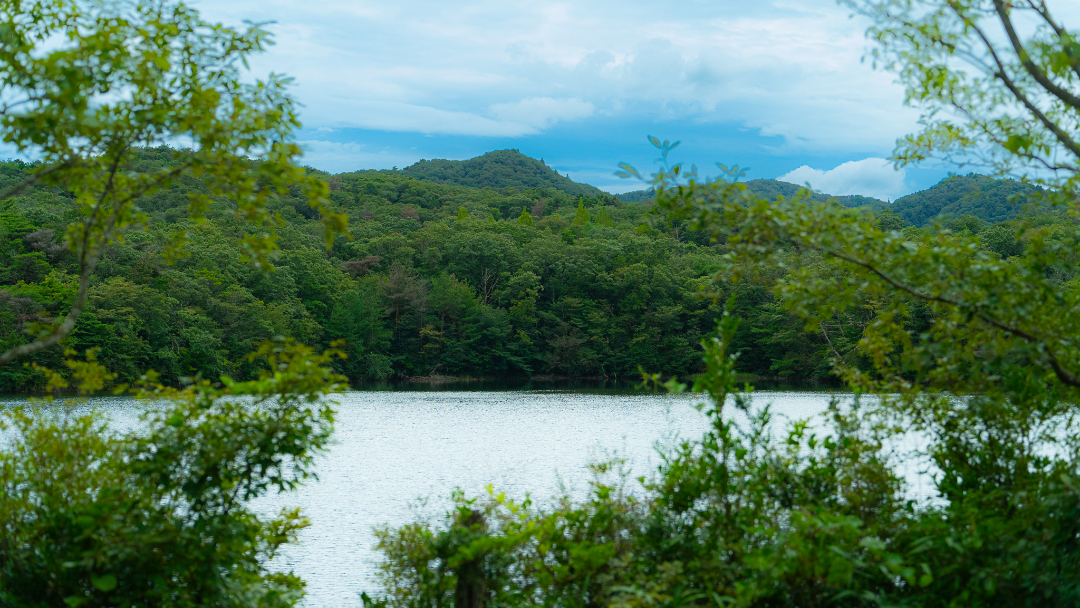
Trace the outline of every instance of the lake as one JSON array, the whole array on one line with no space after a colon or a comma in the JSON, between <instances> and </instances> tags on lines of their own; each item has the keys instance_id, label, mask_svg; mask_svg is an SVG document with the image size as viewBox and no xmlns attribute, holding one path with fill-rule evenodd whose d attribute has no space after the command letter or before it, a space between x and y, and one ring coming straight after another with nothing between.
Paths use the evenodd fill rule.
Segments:
<instances>
[{"instance_id":1,"label":"lake","mask_svg":"<svg viewBox=\"0 0 1080 608\"><path fill-rule=\"evenodd\" d=\"M682 438L698 438L709 422L694 406L702 398L632 392L544 390L486 391L356 391L337 395L335 443L316 468L320 479L289 495L268 497L255 503L255 509L272 514L284 506L299 506L312 523L275 563L279 568L293 570L308 582L307 608L358 607L360 591L377 591L372 577L377 559L372 528L380 524L401 524L446 513L451 492L457 487L475 496L488 485L519 499L527 493L540 502L565 490L582 497L591 478L587 464L616 455L627 459L634 476L649 475L659 463L655 447ZM755 393L755 404L773 403L774 413L790 419L810 418L828 407L829 392L762 392ZM132 424L137 415L131 399L93 398L92 404L107 411L120 427Z\"/></svg>"}]
</instances>

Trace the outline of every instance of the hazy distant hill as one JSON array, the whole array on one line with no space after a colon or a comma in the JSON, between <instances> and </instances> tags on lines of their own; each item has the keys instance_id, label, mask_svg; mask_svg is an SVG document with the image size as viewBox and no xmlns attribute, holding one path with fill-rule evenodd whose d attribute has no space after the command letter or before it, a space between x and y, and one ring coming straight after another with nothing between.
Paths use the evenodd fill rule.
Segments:
<instances>
[{"instance_id":1,"label":"hazy distant hill","mask_svg":"<svg viewBox=\"0 0 1080 608\"><path fill-rule=\"evenodd\" d=\"M1025 205L1037 198L1042 189L1009 179L997 179L981 175L969 174L950 176L928 189L901 198L890 204L875 198L856 195L835 196L819 193L813 197L817 200L836 199L842 204L849 207L867 206L874 210L890 210L901 216L907 225L922 226L939 217L957 217L963 215L973 215L989 223L995 223L1014 218L1025 209ZM801 187L795 184L774 180L760 179L746 182L749 189L761 196L768 198L780 196L790 197L796 194ZM623 202L639 202L652 198L653 190L641 190L619 195Z\"/></svg>"},{"instance_id":2,"label":"hazy distant hill","mask_svg":"<svg viewBox=\"0 0 1080 608\"><path fill-rule=\"evenodd\" d=\"M768 198L775 198L779 196L791 197L798 193L802 186L786 182L769 179L758 179L746 182L747 187L756 194ZM822 201L835 198L843 205L850 207L868 206L875 209L888 207L888 203L874 198L857 195L835 196L819 193L816 193L813 199ZM646 201L652 198L654 191L650 189L634 191L618 195L619 199L626 203Z\"/></svg>"},{"instance_id":3,"label":"hazy distant hill","mask_svg":"<svg viewBox=\"0 0 1080 608\"><path fill-rule=\"evenodd\" d=\"M617 198L623 202L628 203L632 203L643 202L652 199L655 191L651 188L646 190L637 190L617 195Z\"/></svg>"},{"instance_id":4,"label":"hazy distant hill","mask_svg":"<svg viewBox=\"0 0 1080 608\"><path fill-rule=\"evenodd\" d=\"M774 198L778 196L791 197L796 195L803 187L792 183L769 179L759 179L746 182L748 189L766 198ZM876 209L888 207L888 203L875 198L858 195L844 195L838 196L822 193L815 193L814 199L821 201L836 199L843 205L847 207L857 207L866 206Z\"/></svg>"},{"instance_id":5,"label":"hazy distant hill","mask_svg":"<svg viewBox=\"0 0 1080 608\"><path fill-rule=\"evenodd\" d=\"M1008 179L996 179L981 175L970 174L950 176L929 189L897 199L889 208L902 217L908 225L923 226L939 215L946 216L974 215L990 223L994 223L1014 218L1024 209L1025 204L1034 200L1043 189Z\"/></svg>"},{"instance_id":6,"label":"hazy distant hill","mask_svg":"<svg viewBox=\"0 0 1080 608\"><path fill-rule=\"evenodd\" d=\"M401 170L386 172L438 183L462 185L477 188L493 187L500 190L510 187L522 190L529 188L553 188L574 196L583 195L589 197L608 196L604 192L592 186L575 182L552 169L541 161L534 159L512 149L495 151L465 161L445 160L422 160Z\"/></svg>"}]
</instances>

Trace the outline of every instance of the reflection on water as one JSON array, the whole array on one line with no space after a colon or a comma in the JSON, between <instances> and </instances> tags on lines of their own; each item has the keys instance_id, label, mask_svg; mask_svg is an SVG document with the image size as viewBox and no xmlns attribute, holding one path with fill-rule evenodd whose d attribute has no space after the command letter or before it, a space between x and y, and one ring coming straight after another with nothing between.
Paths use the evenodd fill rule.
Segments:
<instances>
[{"instance_id":1,"label":"reflection on water","mask_svg":"<svg viewBox=\"0 0 1080 608\"><path fill-rule=\"evenodd\" d=\"M651 474L659 463L654 446L673 441L675 437L696 438L705 430L708 420L693 407L700 397L646 394L608 385L563 390L487 391L412 390L348 392L338 396L334 445L318 464L319 481L311 481L297 493L258 500L255 509L270 514L286 506L300 506L313 525L301 532L299 545L288 548L277 565L293 570L308 582L308 608L359 606L359 591L374 591L373 525L399 524L444 513L454 487L476 495L489 485L518 499L528 493L540 500L555 496L562 488L579 497L587 490L590 475L587 464L615 455L628 459L634 476ZM774 413L793 419L808 418L826 409L830 395L822 392L759 392L754 403L773 403ZM92 404L106 410L119 428L137 424L138 408L132 400L95 397Z\"/></svg>"},{"instance_id":2,"label":"reflection on water","mask_svg":"<svg viewBox=\"0 0 1080 608\"><path fill-rule=\"evenodd\" d=\"M432 392L481 392L504 391L559 391L592 394L645 394L640 376L597 379L580 378L576 379L535 377L531 378L463 379L447 379L443 381L426 381L419 379L413 382L365 382L354 385L355 389L361 391ZM834 380L813 383L776 380L757 380L750 383L759 391L782 392L844 392L847 386ZM691 380L682 380L691 385Z\"/></svg>"}]
</instances>

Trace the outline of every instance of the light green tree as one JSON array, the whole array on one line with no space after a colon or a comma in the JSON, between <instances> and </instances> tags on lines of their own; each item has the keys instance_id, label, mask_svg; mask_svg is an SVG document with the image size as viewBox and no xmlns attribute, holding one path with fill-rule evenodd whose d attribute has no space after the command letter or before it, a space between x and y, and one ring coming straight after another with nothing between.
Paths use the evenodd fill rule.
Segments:
<instances>
[{"instance_id":1,"label":"light green tree","mask_svg":"<svg viewBox=\"0 0 1080 608\"><path fill-rule=\"evenodd\" d=\"M458 221L462 221L468 219L469 215L467 211L463 205L459 209L456 219Z\"/></svg>"},{"instance_id":2,"label":"light green tree","mask_svg":"<svg viewBox=\"0 0 1080 608\"><path fill-rule=\"evenodd\" d=\"M572 225L577 225L582 226L588 224L591 218L584 205L584 196L578 198L578 205L575 216L571 222Z\"/></svg>"},{"instance_id":3,"label":"light green tree","mask_svg":"<svg viewBox=\"0 0 1080 608\"><path fill-rule=\"evenodd\" d=\"M277 193L298 187L322 218L328 242L345 227L346 217L329 210L326 183L306 173L296 161L301 151L289 136L298 123L292 103L285 93L289 79L276 75L246 83L240 73L249 56L267 47L268 35L259 25L237 30L202 21L193 9L167 0L108 2L2 0L0 10L0 139L42 162L30 178L0 194L2 201L36 183L62 188L75 199L81 216L69 226L64 241L78 259L78 288L66 316L33 328L33 340L0 354L0 365L57 344L70 332L84 308L91 277L105 247L123 238L126 229L146 222L135 201L168 187L186 174L204 181L207 190L191 194L187 210L193 219L201 218L213 197L223 197L235 203L235 216L252 224L252 233L243 240L248 256L268 268L267 254L275 248L274 221L265 203ZM179 141L185 144L166 170L138 173L131 169L138 148ZM185 233L176 233L168 253L182 256Z\"/></svg>"},{"instance_id":4,"label":"light green tree","mask_svg":"<svg viewBox=\"0 0 1080 608\"><path fill-rule=\"evenodd\" d=\"M1079 179L1080 138L1075 125L1080 105L1080 39L1055 18L1043 0L958 0L954 1L892 0L885 2L843 0L846 4L875 22L868 34L879 43L873 55L876 64L898 74L906 90L906 102L922 112L921 130L898 141L894 156L898 163L913 163L933 156L1005 175L1015 173L1060 193L1075 190Z\"/></svg>"},{"instance_id":5,"label":"light green tree","mask_svg":"<svg viewBox=\"0 0 1080 608\"><path fill-rule=\"evenodd\" d=\"M612 218L609 213L606 207L601 206L596 215L595 223L602 226L613 227L614 225Z\"/></svg>"},{"instance_id":6,"label":"light green tree","mask_svg":"<svg viewBox=\"0 0 1080 608\"><path fill-rule=\"evenodd\" d=\"M523 208L522 212L517 221L518 225L532 226L534 222L532 216L528 212L527 208Z\"/></svg>"},{"instance_id":7,"label":"light green tree","mask_svg":"<svg viewBox=\"0 0 1080 608\"><path fill-rule=\"evenodd\" d=\"M733 182L676 184L669 172L659 178L658 206L704 230L730 247L730 278L746 279L781 262L792 250L820 258L822 263L800 265L774 286L788 308L815 329L829 318L869 305L874 314L863 328L857 351L873 365L868 374L836 357L836 371L853 386L882 396L871 423L894 432L914 432L930 439L924 454L941 472L935 483L940 506L923 511L905 550L912 561L928 555L923 605L961 603L1069 604L1078 600L1072 582L1080 573L1080 565L1061 542L1079 531L1058 519L1080 506L1073 479L1080 473L1080 440L1071 429L1080 412L1080 291L1046 272L1069 245L1033 232L1020 255L1004 258L984 248L976 237L939 232L917 239L881 227L869 213L811 201L810 195L767 202ZM1047 186L1050 201L1077 212L1076 186L1080 183L1080 43L1041 1L970 0L853 2L849 4L876 21L870 33L879 44L875 60L900 74L909 102L923 112L922 131L899 140L894 157L900 165L936 157L987 168ZM929 328L912 322L914 309L926 308ZM963 580L986 580L981 589L960 592ZM943 539L965 537L964 547ZM1019 563L1053 564L1053 570ZM1003 572L991 584L989 570Z\"/></svg>"}]
</instances>

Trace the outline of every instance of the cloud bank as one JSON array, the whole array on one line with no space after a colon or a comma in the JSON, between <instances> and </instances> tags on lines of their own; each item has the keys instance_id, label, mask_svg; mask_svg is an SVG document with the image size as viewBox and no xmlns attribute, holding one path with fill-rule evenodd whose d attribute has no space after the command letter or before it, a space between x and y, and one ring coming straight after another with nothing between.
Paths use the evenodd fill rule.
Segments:
<instances>
[{"instance_id":1,"label":"cloud bank","mask_svg":"<svg viewBox=\"0 0 1080 608\"><path fill-rule=\"evenodd\" d=\"M906 184L906 171L902 169L894 169L892 162L881 158L867 158L862 160L846 162L830 170L821 170L804 165L776 179L800 185L809 184L813 190L833 195L863 195L885 200L893 199L908 193L910 189Z\"/></svg>"},{"instance_id":2,"label":"cloud bank","mask_svg":"<svg viewBox=\"0 0 1080 608\"><path fill-rule=\"evenodd\" d=\"M451 3L429 0L369 0L299 4L285 0L194 0L207 17L231 23L271 21L277 45L254 61L255 72L282 71L296 77L296 97L306 105L301 114L307 128L353 128L490 137L524 137L544 132L559 122L609 116L636 116L685 128L712 121L731 121L781 141L778 152L836 150L885 151L916 123L914 113L903 109L901 92L891 75L875 72L862 59L866 24L829 0L759 3L728 1L686 3L679 11L656 11L656 3L639 0L602 0L572 4L557 0L467 0Z\"/></svg>"},{"instance_id":3,"label":"cloud bank","mask_svg":"<svg viewBox=\"0 0 1080 608\"><path fill-rule=\"evenodd\" d=\"M490 105L490 111L500 120L512 123L524 124L537 129L544 129L562 120L570 120L588 117L594 113L595 107L590 103L576 98L566 99L555 99L548 97L535 97L522 100L515 103L502 103Z\"/></svg>"}]
</instances>

